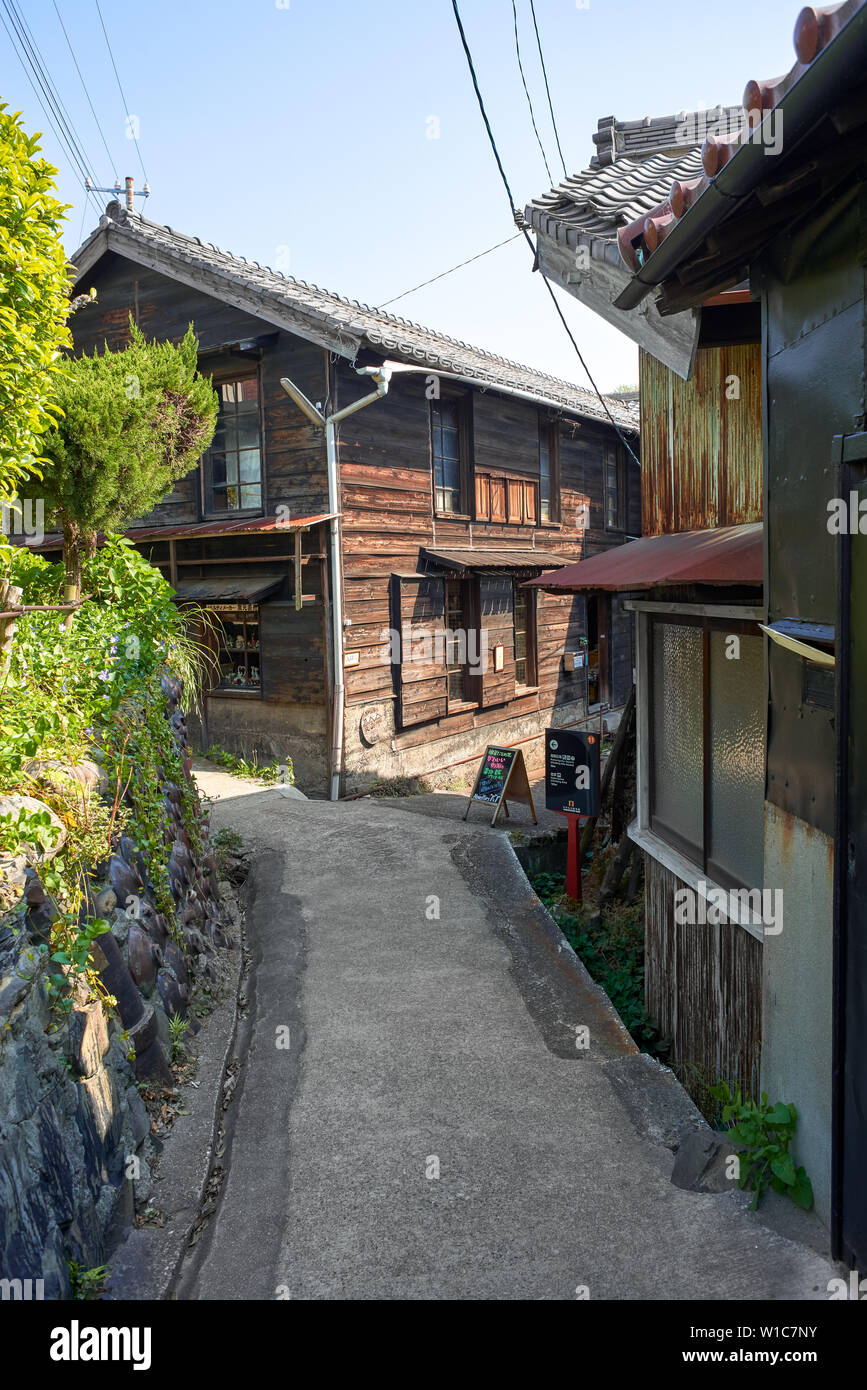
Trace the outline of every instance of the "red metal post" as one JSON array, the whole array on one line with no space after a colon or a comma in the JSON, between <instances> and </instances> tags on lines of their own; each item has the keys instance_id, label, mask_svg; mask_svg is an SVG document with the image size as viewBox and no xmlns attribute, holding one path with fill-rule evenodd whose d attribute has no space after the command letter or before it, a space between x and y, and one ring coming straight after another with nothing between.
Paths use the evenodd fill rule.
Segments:
<instances>
[{"instance_id":1,"label":"red metal post","mask_svg":"<svg viewBox=\"0 0 867 1390\"><path fill-rule=\"evenodd\" d=\"M580 841L580 816L570 813L558 812L566 817L568 828L566 890L568 896L579 903L583 902L582 867Z\"/></svg>"}]
</instances>

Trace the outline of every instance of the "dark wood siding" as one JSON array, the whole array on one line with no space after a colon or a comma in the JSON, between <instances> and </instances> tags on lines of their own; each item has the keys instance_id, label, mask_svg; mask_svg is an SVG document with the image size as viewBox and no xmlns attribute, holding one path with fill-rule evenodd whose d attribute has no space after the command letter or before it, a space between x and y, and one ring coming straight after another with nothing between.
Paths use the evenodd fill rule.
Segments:
<instances>
[{"instance_id":1,"label":"dark wood siding","mask_svg":"<svg viewBox=\"0 0 867 1390\"><path fill-rule=\"evenodd\" d=\"M674 892L683 886L679 879L649 856L645 856L646 882L646 1005L653 1022L672 1043L672 1059L685 1086L698 1100L720 1078L741 1086L746 1093L756 1096L761 1042L762 991L762 944L740 925L678 925L674 918Z\"/></svg>"},{"instance_id":2,"label":"dark wood siding","mask_svg":"<svg viewBox=\"0 0 867 1390\"><path fill-rule=\"evenodd\" d=\"M392 579L394 608L394 625L400 635L400 662L395 671L399 695L398 720L403 728L440 718L448 713L447 675L444 657L444 583L441 578L394 575Z\"/></svg>"},{"instance_id":3,"label":"dark wood siding","mask_svg":"<svg viewBox=\"0 0 867 1390\"><path fill-rule=\"evenodd\" d=\"M347 650L360 653L358 664L345 669L348 704L400 698L400 685L381 656L391 613L392 574L414 574L423 548L530 548L575 559L603 550L637 533L640 525L640 474L621 447L624 533L607 532L604 525L602 475L603 448L613 431L564 418L558 424L561 522L544 526L526 518L526 491L521 491L522 522L507 523L509 478L531 487L538 476L540 420L549 420L549 410L491 392L474 392L471 415L473 452L470 497L482 499L471 517L435 515L432 495L429 404L424 375L394 376L387 397L344 421L340 428L341 511L344 552ZM472 683L473 697L480 703L475 722L506 716L535 701L535 708L550 708L577 699L584 688L581 675L564 669L564 652L577 649L584 629L584 599L539 593L536 611L537 695L515 697L511 577L478 580L482 625L488 628L490 646L503 642L504 668ZM625 699L632 676L631 622L621 613L614 630L615 699ZM340 407L365 393L366 385L343 363L336 369ZM435 735L450 731L454 719L468 721L463 713L440 720ZM493 495L502 479L499 521ZM586 530L581 510L586 502L589 510Z\"/></svg>"}]
</instances>

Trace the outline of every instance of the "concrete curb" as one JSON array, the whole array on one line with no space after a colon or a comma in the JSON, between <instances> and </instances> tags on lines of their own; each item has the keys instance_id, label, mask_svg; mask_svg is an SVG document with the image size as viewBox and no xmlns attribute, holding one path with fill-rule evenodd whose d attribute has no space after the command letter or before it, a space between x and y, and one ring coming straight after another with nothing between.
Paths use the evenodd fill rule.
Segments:
<instances>
[{"instance_id":1,"label":"concrete curb","mask_svg":"<svg viewBox=\"0 0 867 1390\"><path fill-rule=\"evenodd\" d=\"M195 1083L184 1088L188 1109L175 1120L160 1157L151 1204L167 1217L165 1225L133 1228L108 1262L108 1276L104 1300L162 1301L165 1297L188 1250L190 1238L199 1216L214 1162L215 1142L222 1116L223 1079L234 1052L237 1032L239 996L244 979L245 945L243 926L239 934L236 972L222 1001L203 1024L197 1039L199 1063Z\"/></svg>"}]
</instances>

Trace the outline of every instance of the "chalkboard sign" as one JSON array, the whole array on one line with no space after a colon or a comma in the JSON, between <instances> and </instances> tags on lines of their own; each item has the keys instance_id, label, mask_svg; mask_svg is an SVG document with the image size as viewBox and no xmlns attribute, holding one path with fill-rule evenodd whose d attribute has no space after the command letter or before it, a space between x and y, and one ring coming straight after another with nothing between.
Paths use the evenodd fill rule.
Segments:
<instances>
[{"instance_id":1,"label":"chalkboard sign","mask_svg":"<svg viewBox=\"0 0 867 1390\"><path fill-rule=\"evenodd\" d=\"M489 747L486 751L472 799L497 804L501 799L515 760L517 750Z\"/></svg>"},{"instance_id":2,"label":"chalkboard sign","mask_svg":"<svg viewBox=\"0 0 867 1390\"><path fill-rule=\"evenodd\" d=\"M486 750L463 818L466 820L473 801L480 801L495 807L491 824L494 825L501 806L509 816L506 794L513 800L522 800L529 805L535 824L536 818L523 754L520 749L489 746Z\"/></svg>"},{"instance_id":3,"label":"chalkboard sign","mask_svg":"<svg viewBox=\"0 0 867 1390\"><path fill-rule=\"evenodd\" d=\"M559 729L548 729L545 736L546 752L546 807L551 810L574 815L597 816L599 807L600 771L599 734Z\"/></svg>"}]
</instances>

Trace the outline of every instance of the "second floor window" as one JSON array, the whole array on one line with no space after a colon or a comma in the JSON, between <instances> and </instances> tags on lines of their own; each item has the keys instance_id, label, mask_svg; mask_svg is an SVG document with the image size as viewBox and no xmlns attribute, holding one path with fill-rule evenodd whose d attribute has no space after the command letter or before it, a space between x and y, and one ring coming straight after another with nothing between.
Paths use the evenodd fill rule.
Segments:
<instances>
[{"instance_id":1,"label":"second floor window","mask_svg":"<svg viewBox=\"0 0 867 1390\"><path fill-rule=\"evenodd\" d=\"M219 399L219 413L213 441L203 461L204 483L204 507L207 515L262 510L262 460L258 380L256 376L237 381L221 383L216 387Z\"/></svg>"},{"instance_id":2,"label":"second floor window","mask_svg":"<svg viewBox=\"0 0 867 1390\"><path fill-rule=\"evenodd\" d=\"M435 507L436 512L462 512L462 433L460 413L460 402L445 397L431 402L432 453Z\"/></svg>"},{"instance_id":3,"label":"second floor window","mask_svg":"<svg viewBox=\"0 0 867 1390\"><path fill-rule=\"evenodd\" d=\"M540 420L539 431L539 521L544 524L559 521L558 434L556 423Z\"/></svg>"},{"instance_id":4,"label":"second floor window","mask_svg":"<svg viewBox=\"0 0 867 1390\"><path fill-rule=\"evenodd\" d=\"M607 530L619 530L623 528L619 462L617 445L606 444L604 458L605 526Z\"/></svg>"}]
</instances>

